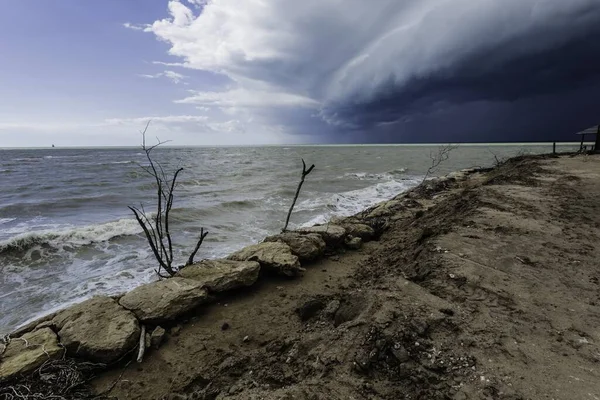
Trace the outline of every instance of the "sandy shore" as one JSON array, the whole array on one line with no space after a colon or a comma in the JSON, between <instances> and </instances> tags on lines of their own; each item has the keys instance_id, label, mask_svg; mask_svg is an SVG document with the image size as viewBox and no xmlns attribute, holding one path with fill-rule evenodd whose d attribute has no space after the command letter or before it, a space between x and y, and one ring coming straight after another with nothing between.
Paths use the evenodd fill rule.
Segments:
<instances>
[{"instance_id":1,"label":"sandy shore","mask_svg":"<svg viewBox=\"0 0 600 400\"><path fill-rule=\"evenodd\" d=\"M365 245L361 251L338 254L309 267L301 280L272 279L203 310L172 331L166 344L148 356L143 364L106 372L92 383L101 392L117 382L110 394L116 398L349 399L600 399L600 243L600 156L515 159L490 172L471 174L465 181L447 181L402 195L380 214L388 226L379 240Z\"/></svg>"},{"instance_id":2,"label":"sandy shore","mask_svg":"<svg viewBox=\"0 0 600 400\"><path fill-rule=\"evenodd\" d=\"M493 170L454 175L454 179L435 180L354 217L381 227L383 234L357 251L339 251L309 266L301 279L266 278L252 287L219 300L167 328L166 342L157 350L149 351L142 364L122 362L91 381L95 392L118 399L555 399L600 399L600 156L516 158Z\"/></svg>"}]
</instances>

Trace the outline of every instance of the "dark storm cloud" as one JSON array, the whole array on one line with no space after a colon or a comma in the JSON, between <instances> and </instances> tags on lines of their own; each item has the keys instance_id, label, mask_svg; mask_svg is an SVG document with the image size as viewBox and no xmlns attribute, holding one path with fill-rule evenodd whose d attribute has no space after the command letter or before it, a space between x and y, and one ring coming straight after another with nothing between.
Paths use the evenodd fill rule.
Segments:
<instances>
[{"instance_id":1,"label":"dark storm cloud","mask_svg":"<svg viewBox=\"0 0 600 400\"><path fill-rule=\"evenodd\" d=\"M306 134L303 123L312 130L320 129L328 140L396 141L523 140L560 136L597 122L596 91L600 77L600 0L375 0L368 2L353 0L262 1L259 6L254 0L222 0L209 2L199 15L179 1L170 1L171 17L145 27L171 45L170 54L184 58L186 67L211 71L228 76L234 84L220 92L199 93L185 101L207 106L253 109L252 113L298 134ZM296 112L288 111L291 106L302 110Z\"/></svg>"},{"instance_id":2,"label":"dark storm cloud","mask_svg":"<svg viewBox=\"0 0 600 400\"><path fill-rule=\"evenodd\" d=\"M485 60L492 55L488 52L473 55L461 63L434 76L412 80L403 86L395 86L393 81L367 102L342 105L325 110L333 122L345 127L364 132L372 140L394 141L394 132L398 133L397 138L413 141L426 140L440 141L446 138L450 130L455 140L469 141L478 140L574 140L573 133L600 121L600 23L597 30L592 30L585 36L540 53L530 54L492 66ZM426 134L437 130L438 135ZM484 120L476 116L487 115Z\"/></svg>"}]
</instances>

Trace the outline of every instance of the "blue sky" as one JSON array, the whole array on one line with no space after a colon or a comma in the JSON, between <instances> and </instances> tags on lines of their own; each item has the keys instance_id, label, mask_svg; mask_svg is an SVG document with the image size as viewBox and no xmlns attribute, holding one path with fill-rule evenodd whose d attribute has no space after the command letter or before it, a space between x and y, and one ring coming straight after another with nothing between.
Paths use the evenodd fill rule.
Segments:
<instances>
[{"instance_id":1,"label":"blue sky","mask_svg":"<svg viewBox=\"0 0 600 400\"><path fill-rule=\"evenodd\" d=\"M228 82L227 78L210 72L165 66L154 62L178 62L178 58L167 55L169 45L152 35L125 28L124 23L150 22L168 16L167 2L163 0L114 0L92 1L70 0L43 1L39 0L20 0L2 4L0 15L0 147L11 146L84 145L135 145L139 143L139 130L150 117L157 119L157 130L163 135L177 138L181 144L231 143L226 139L215 137L214 133L203 135L201 129L184 132L176 125L161 125L160 118L193 117L206 116L207 112L199 112L194 105L174 104L175 99L185 98L191 90L213 90ZM216 121L230 120L217 117ZM236 141L244 138L234 135ZM177 74L186 76L179 80Z\"/></svg>"},{"instance_id":2,"label":"blue sky","mask_svg":"<svg viewBox=\"0 0 600 400\"><path fill-rule=\"evenodd\" d=\"M39 117L43 121L57 116L69 120L85 119L89 117L104 118L121 116L124 112L157 112L163 107L170 107L170 101L147 101L153 94L166 92L174 95L183 89L162 81L147 82L136 75L145 72L151 73L161 68L147 62L164 56L167 46L150 36L129 34L122 24L123 19L134 15L147 19L158 18L164 11L164 1L125 1L111 0L99 2L93 1L45 1L21 0L4 7L0 17L0 32L2 39L2 60L0 64L0 83L3 89L2 104L3 118L18 117Z\"/></svg>"},{"instance_id":3,"label":"blue sky","mask_svg":"<svg viewBox=\"0 0 600 400\"><path fill-rule=\"evenodd\" d=\"M180 145L342 142L513 141L569 139L572 132L600 122L596 107L600 82L600 3L596 0L482 0L476 3L470 0L343 0L98 0L7 0L0 2L0 147L26 146L139 145L139 129L152 118L151 133Z\"/></svg>"}]
</instances>

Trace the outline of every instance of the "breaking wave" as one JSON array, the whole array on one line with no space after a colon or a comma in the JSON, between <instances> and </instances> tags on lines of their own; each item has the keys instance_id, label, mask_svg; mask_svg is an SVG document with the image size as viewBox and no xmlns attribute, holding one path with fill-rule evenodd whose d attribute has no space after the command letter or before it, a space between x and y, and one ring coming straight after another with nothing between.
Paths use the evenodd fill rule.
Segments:
<instances>
[{"instance_id":1,"label":"breaking wave","mask_svg":"<svg viewBox=\"0 0 600 400\"><path fill-rule=\"evenodd\" d=\"M355 190L334 194L326 198L305 200L299 204L297 209L308 211L325 207L327 211L312 218L299 226L303 227L308 227L317 224L322 224L328 221L334 216L350 216L359 212L378 203L389 199L399 194L412 188L420 183L420 179L416 178L407 178L398 181L394 180L375 184L362 189Z\"/></svg>"},{"instance_id":2,"label":"breaking wave","mask_svg":"<svg viewBox=\"0 0 600 400\"><path fill-rule=\"evenodd\" d=\"M143 232L135 219L121 219L119 220L106 223L81 227L77 227L55 230L44 230L22 233L0 242L0 254L26 251L35 246L46 246L59 249L72 248L80 247L100 242L105 242L117 237L128 235L135 235Z\"/></svg>"},{"instance_id":3,"label":"breaking wave","mask_svg":"<svg viewBox=\"0 0 600 400\"><path fill-rule=\"evenodd\" d=\"M406 168L400 168L382 173L378 173L356 172L348 173L344 174L341 178L347 178L359 180L390 180L397 179L401 176L404 176L407 170Z\"/></svg>"}]
</instances>

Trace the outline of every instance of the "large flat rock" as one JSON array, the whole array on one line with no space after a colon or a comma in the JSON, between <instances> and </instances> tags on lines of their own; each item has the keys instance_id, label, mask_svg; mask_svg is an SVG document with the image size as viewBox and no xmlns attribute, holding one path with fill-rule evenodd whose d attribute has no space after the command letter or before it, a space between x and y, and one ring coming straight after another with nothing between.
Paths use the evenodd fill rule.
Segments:
<instances>
[{"instance_id":1,"label":"large flat rock","mask_svg":"<svg viewBox=\"0 0 600 400\"><path fill-rule=\"evenodd\" d=\"M256 261L264 268L279 275L290 276L296 276L302 273L304 270L301 266L297 256L293 255L290 248L287 244L279 242L265 242L259 244L248 246L230 255L227 259L239 261Z\"/></svg>"},{"instance_id":2,"label":"large flat rock","mask_svg":"<svg viewBox=\"0 0 600 400\"><path fill-rule=\"evenodd\" d=\"M120 305L134 313L137 318L142 322L147 323L158 323L173 320L179 316L192 310L208 301L208 291L203 287L203 283L195 280L177 277L167 279L140 286L124 295L119 301Z\"/></svg>"},{"instance_id":3,"label":"large flat rock","mask_svg":"<svg viewBox=\"0 0 600 400\"><path fill-rule=\"evenodd\" d=\"M47 315L46 315L21 326L10 334L12 338L13 337L19 337L26 333L31 332L36 329L44 327L47 322L52 320L57 313L52 313Z\"/></svg>"},{"instance_id":4,"label":"large flat rock","mask_svg":"<svg viewBox=\"0 0 600 400\"><path fill-rule=\"evenodd\" d=\"M365 224L359 223L352 223L348 224L344 224L342 225L348 235L360 238L364 242L370 241L375 235L374 229L370 226Z\"/></svg>"},{"instance_id":5,"label":"large flat rock","mask_svg":"<svg viewBox=\"0 0 600 400\"><path fill-rule=\"evenodd\" d=\"M211 292L222 292L253 285L258 280L260 269L260 263L253 261L215 260L204 260L179 270L177 276L199 282Z\"/></svg>"},{"instance_id":6,"label":"large flat rock","mask_svg":"<svg viewBox=\"0 0 600 400\"><path fill-rule=\"evenodd\" d=\"M33 371L40 367L43 363L51 359L59 358L65 350L59 346L56 334L49 328L43 328L23 334L20 338L12 338L5 350L0 359L0 382L9 380Z\"/></svg>"},{"instance_id":7,"label":"large flat rock","mask_svg":"<svg viewBox=\"0 0 600 400\"><path fill-rule=\"evenodd\" d=\"M306 234L319 234L329 247L337 247L343 245L344 239L346 235L346 230L341 226L333 224L325 224L327 225L322 225L303 228L299 229L298 232Z\"/></svg>"},{"instance_id":8,"label":"large flat rock","mask_svg":"<svg viewBox=\"0 0 600 400\"><path fill-rule=\"evenodd\" d=\"M323 255L326 247L326 243L319 234L314 233L310 234L303 234L296 232L284 232L284 233L268 237L263 241L268 242L281 242L286 244L290 247L292 254L296 255L301 261L313 261Z\"/></svg>"},{"instance_id":9,"label":"large flat rock","mask_svg":"<svg viewBox=\"0 0 600 400\"><path fill-rule=\"evenodd\" d=\"M52 321L58 330L58 335L61 342L66 348L69 355L81 357L93 361L108 363L116 361L135 346L140 334L139 323L133 314L123 308L112 298L105 296L99 296L70 307L58 313Z\"/></svg>"}]
</instances>

